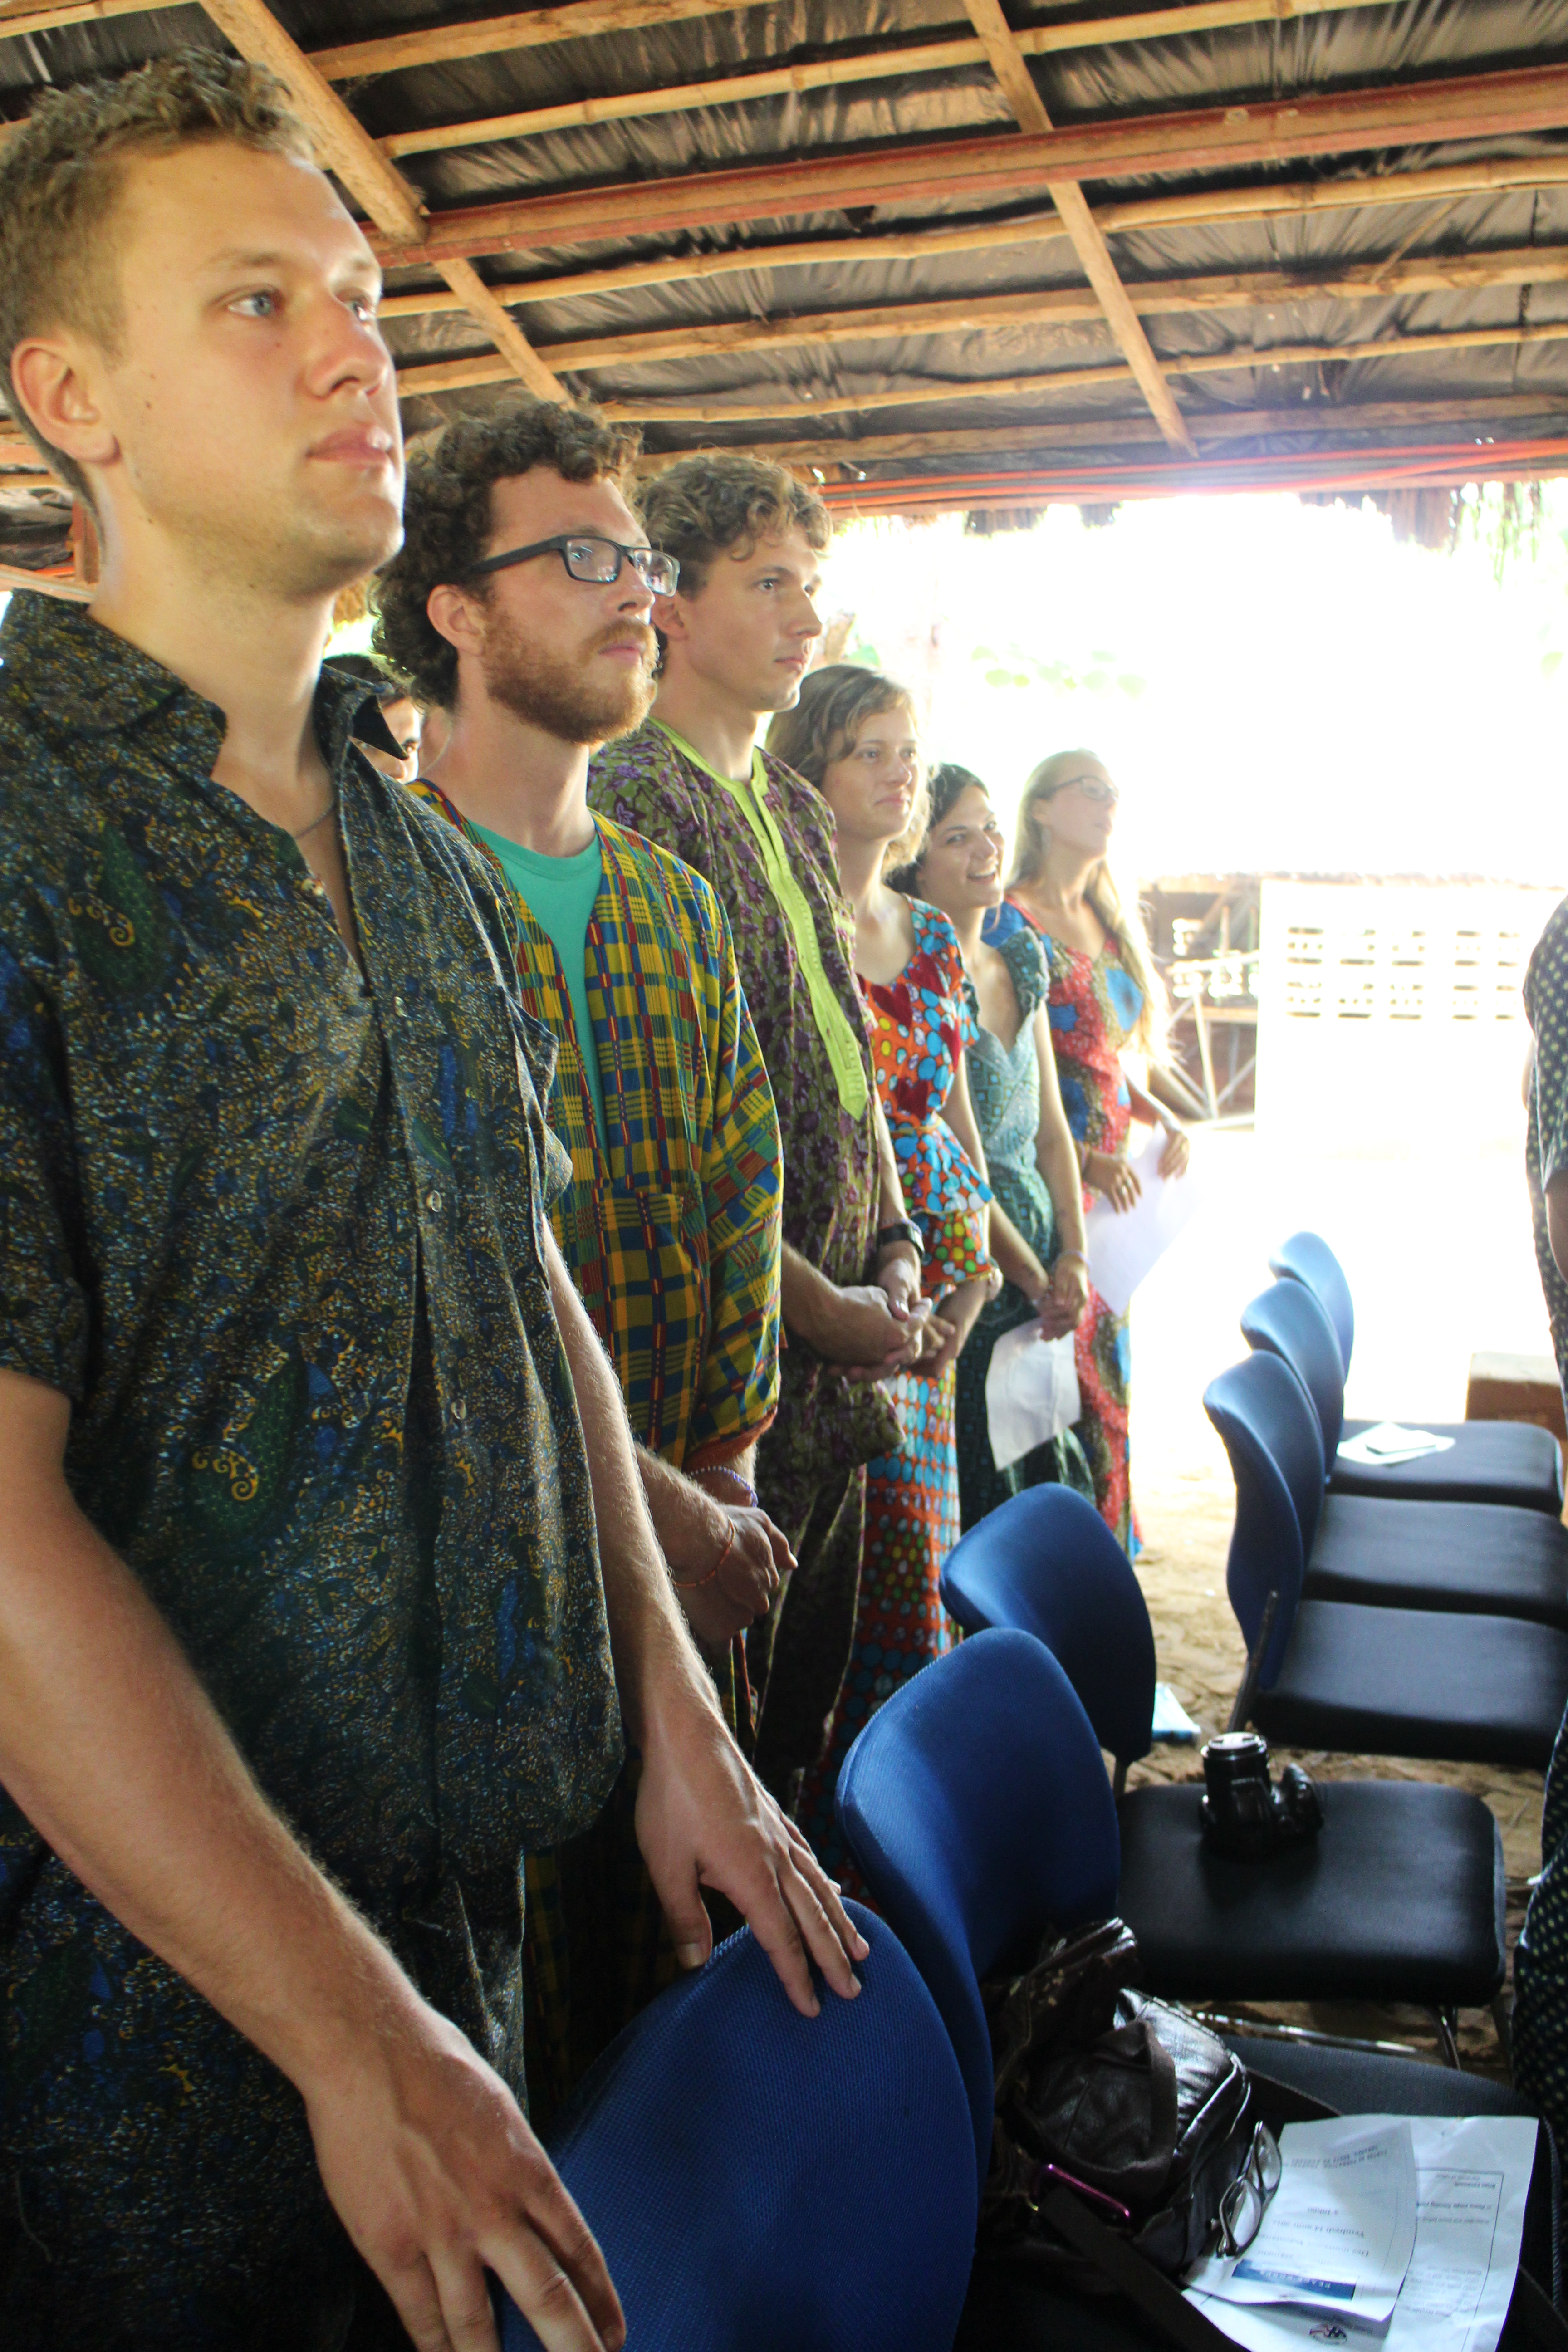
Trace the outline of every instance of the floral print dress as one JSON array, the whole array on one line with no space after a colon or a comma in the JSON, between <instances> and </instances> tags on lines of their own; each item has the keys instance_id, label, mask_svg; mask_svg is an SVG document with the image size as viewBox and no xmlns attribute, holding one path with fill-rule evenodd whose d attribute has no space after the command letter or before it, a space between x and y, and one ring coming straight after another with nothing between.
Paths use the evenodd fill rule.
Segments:
<instances>
[{"instance_id":1,"label":"floral print dress","mask_svg":"<svg viewBox=\"0 0 1568 2352\"><path fill-rule=\"evenodd\" d=\"M999 950L1020 926L1028 924L1040 939L1049 971L1048 1017L1063 1104L1071 1133L1080 1148L1118 1154L1124 1150L1132 1112L1120 1054L1135 1031L1143 1004L1143 992L1123 964L1117 940L1109 935L1098 957L1057 941L1010 898L987 920L984 938ZM1076 1335L1076 1359L1083 1410L1075 1430L1092 1471L1097 1507L1131 1558L1138 1543L1131 1497L1129 1454L1130 1344L1128 1318L1117 1317L1092 1288L1089 1306Z\"/></svg>"},{"instance_id":2,"label":"floral print dress","mask_svg":"<svg viewBox=\"0 0 1568 2352\"><path fill-rule=\"evenodd\" d=\"M806 1776L798 1816L819 1857L857 1895L862 1890L841 1846L834 1814L834 1790L844 1757L868 1718L900 1684L952 1645L954 1632L939 1596L940 1570L961 1532L955 1429L956 1361L936 1381L903 1372L886 1384L905 1430L902 1445L868 1464L866 1529L853 1648L823 1763ZM966 1000L962 950L948 918L922 902L913 901L914 952L898 981L861 984L871 1035L876 1079L897 1158L907 1209L921 1229L925 1253L923 1294L933 1302L990 1272L987 1206L992 1195L941 1115L974 1026Z\"/></svg>"}]
</instances>

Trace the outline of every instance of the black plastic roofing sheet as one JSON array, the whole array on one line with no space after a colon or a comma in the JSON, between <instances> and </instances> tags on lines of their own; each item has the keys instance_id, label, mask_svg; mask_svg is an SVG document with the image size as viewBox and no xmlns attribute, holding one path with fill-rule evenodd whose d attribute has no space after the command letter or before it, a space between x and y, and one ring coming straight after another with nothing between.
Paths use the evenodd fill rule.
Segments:
<instances>
[{"instance_id":1,"label":"black plastic roofing sheet","mask_svg":"<svg viewBox=\"0 0 1568 2352\"><path fill-rule=\"evenodd\" d=\"M999 86L983 63L916 72L905 59L876 79L509 137L399 159L432 214L531 196L646 182L649 221L621 237L488 256L478 264L542 355L572 345L566 389L640 412L702 405L702 419L642 417L649 457L710 444L783 448L845 498L928 500L944 482L994 502L1028 477L1044 496L1098 495L1122 467L1131 493L1206 477L1224 488L1276 464L1281 481L1386 455L1392 478L1409 479L1429 451L1433 479L1449 479L1468 448L1476 470L1553 470L1558 438L1568 467L1568 340L1511 341L1517 331L1568 320L1568 184L1497 188L1460 195L1114 230L1110 248L1200 448L1196 469L1168 451L1131 380L1079 385L1070 372L1115 366L1121 357L1102 317L926 325L910 306L1086 288L1042 189L945 199L921 185L921 144L1018 135ZM1035 57L1031 69L1056 128L1568 64L1568 0L1394 0L1163 37L1109 41ZM973 37L958 0L776 0L773 3L379 73L337 86L374 137L741 75ZM658 183L689 174L854 153L891 142L911 149L907 193L892 203L691 229L660 229ZM1493 158L1568 166L1565 130L1084 184L1092 205L1188 193L1394 177ZM123 69L181 42L223 43L205 12L187 6L74 24L0 41L0 114L21 115L38 87ZM594 363L581 344L662 330L778 327L794 317L899 307L905 315L847 340L802 340ZM456 10L405 0L278 0L274 14L305 51L498 13L495 0ZM387 337L402 367L494 356L481 326L451 309L390 320ZM937 232L975 221L1037 223L1027 242L859 259L844 248L892 229ZM1348 272L1511 256L1507 283L1344 291ZM723 274L584 290L587 272L744 251L749 265ZM1221 308L1146 308L1149 284L1242 274L1268 283ZM1127 0L1008 3L1015 29L1122 16ZM513 396L505 380L410 398L409 428ZM1358 345L1488 328L1507 340L1358 357ZM436 271L414 258L388 272L391 292L446 291ZM1013 376L1038 379L1026 389L965 397L963 386ZM1343 356L1274 363L1272 350L1329 344ZM810 241L831 251L779 267L768 248ZM1233 352L1234 367L1184 375L1181 360ZM1442 408L1440 420L1385 414L1425 403ZM911 447L935 435L976 446ZM0 492L18 520L26 499Z\"/></svg>"}]
</instances>

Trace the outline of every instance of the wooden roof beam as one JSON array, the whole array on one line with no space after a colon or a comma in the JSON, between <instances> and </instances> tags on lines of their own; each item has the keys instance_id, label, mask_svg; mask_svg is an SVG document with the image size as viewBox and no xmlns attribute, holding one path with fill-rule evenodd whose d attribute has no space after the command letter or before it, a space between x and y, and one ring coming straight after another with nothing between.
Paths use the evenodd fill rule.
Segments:
<instances>
[{"instance_id":1,"label":"wooden roof beam","mask_svg":"<svg viewBox=\"0 0 1568 2352\"><path fill-rule=\"evenodd\" d=\"M202 0L207 13L240 54L271 68L284 83L324 159L384 236L395 239L402 250L423 240L427 225L423 204L341 99L280 26L262 0ZM565 397L555 375L538 359L522 331L465 257L453 255L437 258L437 265L453 294L495 344L503 373L516 375L535 394L547 399Z\"/></svg>"},{"instance_id":2,"label":"wooden roof beam","mask_svg":"<svg viewBox=\"0 0 1568 2352\"><path fill-rule=\"evenodd\" d=\"M946 379L886 392L813 396L804 390L792 400L763 400L742 395L728 403L718 397L706 402L613 399L599 404L603 414L615 420L646 425L791 421L804 423L813 416L847 414L870 415L900 407L931 407L978 400L990 402L1131 383L1131 369L1121 362L990 379ZM1219 352L1161 356L1160 364L1166 376L1193 377L1321 362L1348 363L1386 358L1421 357L1483 348L1522 346L1568 340L1568 319L1531 325L1510 324L1375 338L1352 343L1304 342L1269 346L1234 346Z\"/></svg>"},{"instance_id":3,"label":"wooden roof beam","mask_svg":"<svg viewBox=\"0 0 1568 2352\"><path fill-rule=\"evenodd\" d=\"M535 195L439 213L431 219L425 249L432 257L546 249L574 242L731 225L855 205L910 202L913 193L934 201L970 195L999 201L1065 180L1110 180L1163 172L1196 173L1452 139L1482 140L1568 128L1568 66L1555 65L1468 78L1166 114L1124 117L1058 131L923 142L890 142L856 154L774 163Z\"/></svg>"},{"instance_id":4,"label":"wooden roof beam","mask_svg":"<svg viewBox=\"0 0 1568 2352\"><path fill-rule=\"evenodd\" d=\"M464 308L485 328L508 368L538 397L549 401L570 401L570 396L517 325L510 312L468 261L453 258L441 266L449 289Z\"/></svg>"},{"instance_id":5,"label":"wooden roof beam","mask_svg":"<svg viewBox=\"0 0 1568 2352\"><path fill-rule=\"evenodd\" d=\"M1133 307L1129 300L1105 240L1076 180L1048 181L1047 192L1117 341L1168 444L1191 455L1197 454ZM1023 132L1049 133L1054 127L998 0L965 0L965 6L998 81Z\"/></svg>"},{"instance_id":6,"label":"wooden roof beam","mask_svg":"<svg viewBox=\"0 0 1568 2352\"><path fill-rule=\"evenodd\" d=\"M149 7L159 5L159 0L56 0L56 5L36 5L34 0L9 0L9 5L0 5L0 39L35 35L79 23L112 18L133 13L147 13Z\"/></svg>"},{"instance_id":7,"label":"wooden roof beam","mask_svg":"<svg viewBox=\"0 0 1568 2352\"><path fill-rule=\"evenodd\" d=\"M297 111L311 133L321 157L359 203L384 238L395 247L420 244L426 231L426 215L420 199L261 0L202 0L206 14L242 56L270 68L285 84Z\"/></svg>"},{"instance_id":8,"label":"wooden roof beam","mask_svg":"<svg viewBox=\"0 0 1568 2352\"><path fill-rule=\"evenodd\" d=\"M661 363L682 359L847 343L894 336L1077 322L1100 316L1098 299L1090 289L1070 286L999 294L986 292L909 304L883 305L763 320L747 320L647 331L539 346L539 357L557 373ZM1221 273L1197 278L1130 283L1125 291L1139 317L1279 307L1321 299L1370 299L1439 291L1470 292L1501 287L1568 281L1568 246L1406 259L1386 267L1370 265L1312 278L1288 272ZM505 371L495 359L478 357L408 365L398 371L403 395L465 388L500 380Z\"/></svg>"},{"instance_id":9,"label":"wooden roof beam","mask_svg":"<svg viewBox=\"0 0 1568 2352\"><path fill-rule=\"evenodd\" d=\"M721 276L795 267L823 269L862 263L1005 248L1063 240L1067 233L1055 211L1004 222L965 222L942 229L900 231L842 239L822 238L625 264L604 268L503 283L494 290L510 305L582 299L637 287L706 280ZM1092 208L1095 222L1106 235L1234 219L1253 220L1360 207L1428 203L1489 192L1568 184L1568 153L1559 157L1506 158L1413 173L1364 175L1331 182L1278 184L1267 187L1200 191L1176 196L1111 203ZM465 307L448 288L389 295L381 305L384 319L444 312Z\"/></svg>"},{"instance_id":10,"label":"wooden roof beam","mask_svg":"<svg viewBox=\"0 0 1568 2352\"><path fill-rule=\"evenodd\" d=\"M761 5L761 0L568 0L568 5L410 29L314 51L311 59L329 79L342 80L454 60L721 14ZM1260 22L1393 4L1393 0L1202 0L1202 5L1183 5L1107 19L1083 19L1031 29L1018 37L1027 54L1036 55L1227 29Z\"/></svg>"},{"instance_id":11,"label":"wooden roof beam","mask_svg":"<svg viewBox=\"0 0 1568 2352\"><path fill-rule=\"evenodd\" d=\"M1297 404L1286 409L1194 411L1187 419L1200 446L1253 438L1390 431L1441 424L1484 425L1558 413L1568 429L1568 396L1508 394L1483 398L1351 404ZM1152 417L1143 414L1074 419L1011 427L998 425L817 441L756 443L756 448L785 465L861 466L918 456L945 456L988 450L1108 447L1140 443L1157 445L1163 437ZM686 453L678 451L649 454L639 461L639 471L657 472Z\"/></svg>"},{"instance_id":12,"label":"wooden roof beam","mask_svg":"<svg viewBox=\"0 0 1568 2352\"><path fill-rule=\"evenodd\" d=\"M838 53L673 87L616 93L444 125L425 124L384 138L383 150L392 158L526 138L615 121L637 120L912 75L955 73L988 62L988 50L980 37L930 38L853 55ZM1012 35L1020 56L1035 56L1110 42L1121 43L1279 19L1278 0L1218 0L1218 5L1182 7L1122 18L1026 28ZM1306 0L1289 13L1314 16L1335 5L1355 7L1393 5L1393 0Z\"/></svg>"},{"instance_id":13,"label":"wooden roof beam","mask_svg":"<svg viewBox=\"0 0 1568 2352\"><path fill-rule=\"evenodd\" d=\"M412 28L311 52L313 65L330 80L355 79L416 67L552 45L563 41L721 15L733 15L765 0L567 0L567 5Z\"/></svg>"}]
</instances>

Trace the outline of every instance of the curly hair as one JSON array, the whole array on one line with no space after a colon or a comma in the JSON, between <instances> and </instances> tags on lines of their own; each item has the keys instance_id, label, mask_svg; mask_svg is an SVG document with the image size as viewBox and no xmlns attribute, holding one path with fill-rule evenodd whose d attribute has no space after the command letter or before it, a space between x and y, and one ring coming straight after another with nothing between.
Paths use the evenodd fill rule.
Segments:
<instances>
[{"instance_id":1,"label":"curly hair","mask_svg":"<svg viewBox=\"0 0 1568 2352\"><path fill-rule=\"evenodd\" d=\"M798 529L813 551L825 551L832 537L832 522L822 500L780 464L741 452L701 452L680 458L643 484L640 507L651 545L679 558L682 595L700 593L716 555Z\"/></svg>"},{"instance_id":2,"label":"curly hair","mask_svg":"<svg viewBox=\"0 0 1568 2352\"><path fill-rule=\"evenodd\" d=\"M636 430L614 425L591 405L569 406L520 397L489 415L458 417L410 456L402 549L377 576L371 592L375 650L412 683L419 701L449 709L455 698L458 651L433 625L426 610L429 594L438 584L464 583L490 535L492 485L543 466L574 484L610 479L637 509L628 472L641 442ZM475 595L489 596L489 580L472 582Z\"/></svg>"},{"instance_id":3,"label":"curly hair","mask_svg":"<svg viewBox=\"0 0 1568 2352\"><path fill-rule=\"evenodd\" d=\"M285 85L265 68L204 48L173 51L117 80L99 79L45 93L0 157L0 362L11 412L47 464L90 506L90 488L79 466L39 435L13 390L12 363L18 344L32 335L65 326L88 334L104 352L115 352L124 323L111 229L129 156L166 154L191 144L222 141L295 159L313 160L308 133L290 110Z\"/></svg>"}]
</instances>

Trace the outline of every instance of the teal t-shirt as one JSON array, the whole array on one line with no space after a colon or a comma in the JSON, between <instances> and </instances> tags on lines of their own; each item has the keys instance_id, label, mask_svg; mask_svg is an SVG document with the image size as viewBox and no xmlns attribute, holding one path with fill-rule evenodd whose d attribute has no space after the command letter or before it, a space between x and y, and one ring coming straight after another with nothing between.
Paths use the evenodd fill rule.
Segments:
<instances>
[{"instance_id":1,"label":"teal t-shirt","mask_svg":"<svg viewBox=\"0 0 1568 2352\"><path fill-rule=\"evenodd\" d=\"M511 887L550 939L564 972L601 1150L606 1150L602 1080L586 990L585 967L587 929L602 881L603 865L599 833L581 853L566 856L552 856L534 852L475 823L472 829L495 854Z\"/></svg>"}]
</instances>

